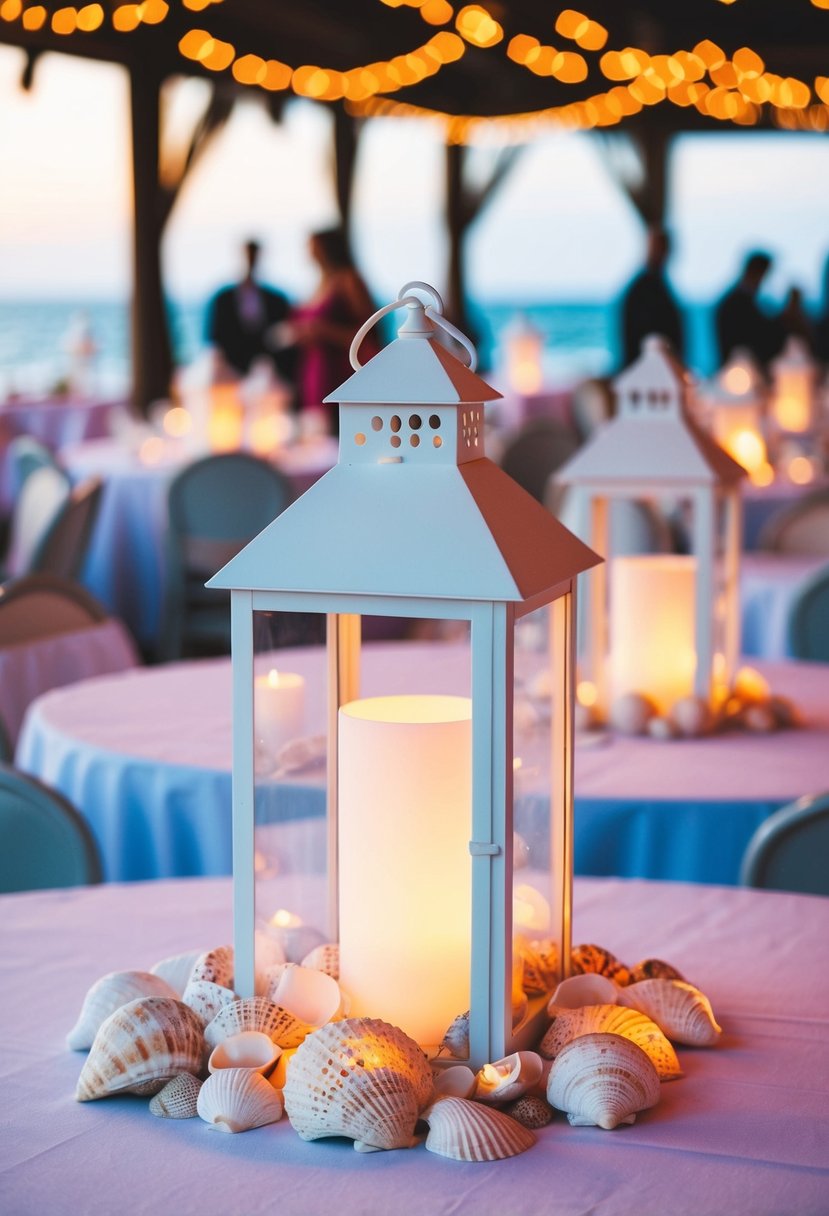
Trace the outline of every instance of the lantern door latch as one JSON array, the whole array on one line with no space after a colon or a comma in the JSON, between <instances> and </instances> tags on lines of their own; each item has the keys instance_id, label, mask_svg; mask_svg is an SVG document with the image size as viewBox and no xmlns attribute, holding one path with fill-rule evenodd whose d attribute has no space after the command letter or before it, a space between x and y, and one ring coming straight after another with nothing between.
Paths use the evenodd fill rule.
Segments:
<instances>
[{"instance_id":1,"label":"lantern door latch","mask_svg":"<svg viewBox=\"0 0 829 1216\"><path fill-rule=\"evenodd\" d=\"M472 856L496 856L500 854L501 850L499 845L493 842L469 841L469 851Z\"/></svg>"}]
</instances>

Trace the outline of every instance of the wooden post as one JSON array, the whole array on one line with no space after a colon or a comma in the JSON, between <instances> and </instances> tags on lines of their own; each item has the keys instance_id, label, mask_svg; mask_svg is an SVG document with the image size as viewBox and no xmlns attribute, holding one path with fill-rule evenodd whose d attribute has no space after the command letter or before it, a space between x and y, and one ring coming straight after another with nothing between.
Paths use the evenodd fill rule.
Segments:
<instances>
[{"instance_id":1,"label":"wooden post","mask_svg":"<svg viewBox=\"0 0 829 1216\"><path fill-rule=\"evenodd\" d=\"M355 119L340 106L333 109L334 125L334 185L342 226L347 232L350 226L353 185L358 143L358 131Z\"/></svg>"},{"instance_id":2,"label":"wooden post","mask_svg":"<svg viewBox=\"0 0 829 1216\"><path fill-rule=\"evenodd\" d=\"M464 238L468 222L467 218L463 182L464 147L457 144L446 144L446 218L449 243L447 277L447 316L464 332L468 331L465 307Z\"/></svg>"}]
</instances>

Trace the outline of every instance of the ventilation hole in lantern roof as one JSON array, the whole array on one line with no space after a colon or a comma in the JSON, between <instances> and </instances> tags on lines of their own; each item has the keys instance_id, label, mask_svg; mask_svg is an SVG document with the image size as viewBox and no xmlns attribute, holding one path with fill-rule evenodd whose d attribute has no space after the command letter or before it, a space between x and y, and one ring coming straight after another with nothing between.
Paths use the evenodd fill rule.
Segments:
<instances>
[{"instance_id":1,"label":"ventilation hole in lantern roof","mask_svg":"<svg viewBox=\"0 0 829 1216\"><path fill-rule=\"evenodd\" d=\"M439 429L441 424L440 416L434 414L429 417L429 426L434 430Z\"/></svg>"},{"instance_id":2,"label":"ventilation hole in lantern roof","mask_svg":"<svg viewBox=\"0 0 829 1216\"><path fill-rule=\"evenodd\" d=\"M373 430L377 432L381 431L383 427L383 419L379 416L374 416L371 421L371 425Z\"/></svg>"},{"instance_id":3,"label":"ventilation hole in lantern roof","mask_svg":"<svg viewBox=\"0 0 829 1216\"><path fill-rule=\"evenodd\" d=\"M363 446L366 442L366 436L363 432L359 432L355 434L355 443L359 446Z\"/></svg>"},{"instance_id":4,"label":"ventilation hole in lantern roof","mask_svg":"<svg viewBox=\"0 0 829 1216\"><path fill-rule=\"evenodd\" d=\"M393 415L390 421L390 426L392 431L396 433L401 429L402 422L400 416L396 415Z\"/></svg>"},{"instance_id":5,"label":"ventilation hole in lantern roof","mask_svg":"<svg viewBox=\"0 0 829 1216\"><path fill-rule=\"evenodd\" d=\"M390 442L392 446L396 448L400 446L402 441L399 435L392 435Z\"/></svg>"},{"instance_id":6,"label":"ventilation hole in lantern roof","mask_svg":"<svg viewBox=\"0 0 829 1216\"><path fill-rule=\"evenodd\" d=\"M440 436L437 435L433 437L433 446L436 448L440 448L442 445L442 440Z\"/></svg>"},{"instance_id":7,"label":"ventilation hole in lantern roof","mask_svg":"<svg viewBox=\"0 0 829 1216\"><path fill-rule=\"evenodd\" d=\"M410 437L410 443L412 447L417 447L420 443L420 436L417 434L412 434Z\"/></svg>"},{"instance_id":8,"label":"ventilation hole in lantern roof","mask_svg":"<svg viewBox=\"0 0 829 1216\"><path fill-rule=\"evenodd\" d=\"M638 390L635 390L630 393L630 399L633 405L638 405L640 398L640 394Z\"/></svg>"},{"instance_id":9,"label":"ventilation hole in lantern roof","mask_svg":"<svg viewBox=\"0 0 829 1216\"><path fill-rule=\"evenodd\" d=\"M420 415L416 414L412 414L409 418L409 427L413 430L419 430L422 425L422 419Z\"/></svg>"}]
</instances>

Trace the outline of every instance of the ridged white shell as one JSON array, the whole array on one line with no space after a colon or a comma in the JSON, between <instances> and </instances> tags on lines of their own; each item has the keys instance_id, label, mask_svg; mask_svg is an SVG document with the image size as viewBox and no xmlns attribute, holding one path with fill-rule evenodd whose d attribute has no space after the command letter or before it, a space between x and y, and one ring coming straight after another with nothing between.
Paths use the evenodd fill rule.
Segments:
<instances>
[{"instance_id":1,"label":"ridged white shell","mask_svg":"<svg viewBox=\"0 0 829 1216\"><path fill-rule=\"evenodd\" d=\"M598 973L587 972L567 978L556 987L548 1003L548 1012L552 1012L554 1007L567 1008L577 1008L593 1004L614 1004L618 1002L619 988L612 979Z\"/></svg>"},{"instance_id":2,"label":"ridged white shell","mask_svg":"<svg viewBox=\"0 0 829 1216\"><path fill-rule=\"evenodd\" d=\"M308 953L300 962L303 967L319 970L330 976L335 980L339 980L339 943L326 943L317 946Z\"/></svg>"},{"instance_id":3,"label":"ridged white shell","mask_svg":"<svg viewBox=\"0 0 829 1216\"><path fill-rule=\"evenodd\" d=\"M247 1069L224 1069L209 1076L202 1086L197 1100L197 1114L215 1129L230 1133L241 1132L278 1121L283 1113L283 1104L278 1092L260 1075Z\"/></svg>"},{"instance_id":4,"label":"ridged white shell","mask_svg":"<svg viewBox=\"0 0 829 1216\"><path fill-rule=\"evenodd\" d=\"M182 996L181 1000L196 1014L203 1026L209 1025L221 1008L234 1002L236 998L232 991L222 986L206 980L197 979L189 982Z\"/></svg>"},{"instance_id":5,"label":"ridged white shell","mask_svg":"<svg viewBox=\"0 0 829 1216\"><path fill-rule=\"evenodd\" d=\"M77 1101L86 1101L125 1091L150 1094L158 1092L167 1080L184 1072L198 1073L202 1065L203 1045L202 1028L198 1019L188 1007L178 1000L164 997L141 997L116 1010L100 1027L79 1078L76 1093Z\"/></svg>"},{"instance_id":6,"label":"ridged white shell","mask_svg":"<svg viewBox=\"0 0 829 1216\"><path fill-rule=\"evenodd\" d=\"M429 1151L454 1160L474 1162L492 1161L515 1156L529 1149L536 1142L532 1132L503 1113L475 1102L456 1097L444 1097L435 1102L421 1117L430 1125L425 1145Z\"/></svg>"},{"instance_id":7,"label":"ridged white shell","mask_svg":"<svg viewBox=\"0 0 829 1216\"><path fill-rule=\"evenodd\" d=\"M229 989L233 989L233 948L229 946L220 946L199 956L195 962L190 977L190 982L201 980L207 981Z\"/></svg>"},{"instance_id":8,"label":"ridged white shell","mask_svg":"<svg viewBox=\"0 0 829 1216\"><path fill-rule=\"evenodd\" d=\"M235 1000L223 1006L206 1026L204 1034L206 1043L212 1049L225 1038L247 1030L262 1031L281 1047L297 1047L311 1028L286 1010L263 997L255 997Z\"/></svg>"},{"instance_id":9,"label":"ridged white shell","mask_svg":"<svg viewBox=\"0 0 829 1216\"><path fill-rule=\"evenodd\" d=\"M161 1090L151 1100L149 1104L150 1113L158 1117L177 1119L185 1119L195 1117L197 1113L197 1098L203 1083L199 1078L189 1073L182 1073L167 1082Z\"/></svg>"},{"instance_id":10,"label":"ridged white shell","mask_svg":"<svg viewBox=\"0 0 829 1216\"><path fill-rule=\"evenodd\" d=\"M109 1015L122 1006L142 996L162 996L176 998L178 994L165 980L149 972L139 971L110 972L95 982L86 994L77 1022L67 1036L67 1046L74 1050L85 1050L90 1048L99 1028Z\"/></svg>"},{"instance_id":11,"label":"ridged white shell","mask_svg":"<svg viewBox=\"0 0 829 1216\"><path fill-rule=\"evenodd\" d=\"M656 1024L643 1014L619 1005L593 1005L575 1009L554 1008L551 1012L552 1022L539 1047L541 1054L554 1060L566 1044L575 1038L594 1033L610 1033L622 1036L636 1043L650 1058L662 1080L677 1079L683 1075L674 1048Z\"/></svg>"},{"instance_id":12,"label":"ridged white shell","mask_svg":"<svg viewBox=\"0 0 829 1216\"><path fill-rule=\"evenodd\" d=\"M357 1150L389 1149L412 1146L418 1114L432 1095L433 1083L428 1061L416 1043L400 1029L378 1020L356 1018L329 1024L306 1037L291 1060L283 1092L286 1111L293 1127L303 1139L310 1140L328 1136L345 1136L354 1140Z\"/></svg>"},{"instance_id":13,"label":"ridged white shell","mask_svg":"<svg viewBox=\"0 0 829 1216\"><path fill-rule=\"evenodd\" d=\"M503 1059L486 1066L480 1070L476 1077L475 1100L487 1103L510 1101L524 1094L539 1082L543 1071L543 1061L537 1053L530 1051L518 1051Z\"/></svg>"},{"instance_id":14,"label":"ridged white shell","mask_svg":"<svg viewBox=\"0 0 829 1216\"><path fill-rule=\"evenodd\" d=\"M619 1003L639 1011L652 1019L672 1042L693 1046L713 1046L723 1032L716 1021L709 999L698 989L684 981L665 979L648 979L631 985L620 991Z\"/></svg>"},{"instance_id":15,"label":"ridged white shell","mask_svg":"<svg viewBox=\"0 0 829 1216\"><path fill-rule=\"evenodd\" d=\"M162 959L151 968L151 973L164 979L175 991L180 998L186 988L196 961L202 956L203 952L195 950Z\"/></svg>"},{"instance_id":16,"label":"ridged white shell","mask_svg":"<svg viewBox=\"0 0 829 1216\"><path fill-rule=\"evenodd\" d=\"M655 1106L660 1094L660 1081L655 1067L644 1051L628 1039L612 1033L586 1034L566 1045L558 1055L548 1076L547 1097L551 1105L567 1113L568 1121L575 1126L597 1126L609 1130L623 1123L634 1123L636 1112Z\"/></svg>"}]
</instances>

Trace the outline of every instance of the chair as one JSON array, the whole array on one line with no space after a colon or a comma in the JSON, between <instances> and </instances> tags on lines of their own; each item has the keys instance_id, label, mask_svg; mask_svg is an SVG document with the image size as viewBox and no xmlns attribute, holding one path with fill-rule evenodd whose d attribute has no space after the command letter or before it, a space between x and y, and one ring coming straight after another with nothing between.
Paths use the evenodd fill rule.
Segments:
<instances>
[{"instance_id":1,"label":"chair","mask_svg":"<svg viewBox=\"0 0 829 1216\"><path fill-rule=\"evenodd\" d=\"M75 631L100 623L107 618L106 609L80 585L52 575L35 574L12 579L0 585L0 648Z\"/></svg>"},{"instance_id":2,"label":"chair","mask_svg":"<svg viewBox=\"0 0 829 1216\"><path fill-rule=\"evenodd\" d=\"M163 658L180 658L186 650L228 651L230 631L229 599L225 593L206 589L203 583L286 508L294 497L288 479L270 464L246 453L230 453L205 457L188 466L176 476L169 487L166 574L167 581L162 646Z\"/></svg>"},{"instance_id":3,"label":"chair","mask_svg":"<svg viewBox=\"0 0 829 1216\"><path fill-rule=\"evenodd\" d=\"M775 812L757 828L748 845L741 864L740 883L745 886L829 896L829 793L816 796L802 798Z\"/></svg>"},{"instance_id":4,"label":"chair","mask_svg":"<svg viewBox=\"0 0 829 1216\"><path fill-rule=\"evenodd\" d=\"M54 465L34 469L29 472L17 495L12 517L7 565L10 574L21 574L30 570L33 559L42 541L69 499L71 487L68 477Z\"/></svg>"},{"instance_id":5,"label":"chair","mask_svg":"<svg viewBox=\"0 0 829 1216\"><path fill-rule=\"evenodd\" d=\"M825 555L829 556L829 489L824 488L810 492L796 503L781 510L770 519L760 533L759 548L777 552Z\"/></svg>"},{"instance_id":6,"label":"chair","mask_svg":"<svg viewBox=\"0 0 829 1216\"><path fill-rule=\"evenodd\" d=\"M787 623L787 654L796 659L823 662L829 662L829 564L821 568L800 587L789 608Z\"/></svg>"},{"instance_id":7,"label":"chair","mask_svg":"<svg viewBox=\"0 0 829 1216\"><path fill-rule=\"evenodd\" d=\"M538 501L543 503L545 496L545 489L552 474L574 454L580 444L578 438L568 427L552 419L536 419L525 425L505 450L501 460L502 469Z\"/></svg>"},{"instance_id":8,"label":"chair","mask_svg":"<svg viewBox=\"0 0 829 1216\"><path fill-rule=\"evenodd\" d=\"M26 573L44 573L68 579L77 579L81 573L99 508L104 482L99 478L89 478L72 489L68 499L41 538Z\"/></svg>"},{"instance_id":9,"label":"chair","mask_svg":"<svg viewBox=\"0 0 829 1216\"><path fill-rule=\"evenodd\" d=\"M76 886L102 882L102 869L98 849L87 823L66 799L37 780L6 765L0 765L0 892Z\"/></svg>"},{"instance_id":10,"label":"chair","mask_svg":"<svg viewBox=\"0 0 829 1216\"><path fill-rule=\"evenodd\" d=\"M16 500L25 482L31 473L43 468L60 468L51 450L39 440L30 435L17 435L8 444L8 456L11 468L12 496Z\"/></svg>"}]
</instances>

